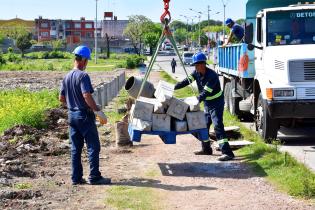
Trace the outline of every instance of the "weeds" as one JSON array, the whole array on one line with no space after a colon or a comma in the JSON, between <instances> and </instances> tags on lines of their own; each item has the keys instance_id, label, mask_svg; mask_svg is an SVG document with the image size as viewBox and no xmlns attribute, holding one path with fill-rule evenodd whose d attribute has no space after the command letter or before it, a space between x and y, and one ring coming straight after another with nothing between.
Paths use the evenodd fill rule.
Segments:
<instances>
[{"instance_id":1,"label":"weeds","mask_svg":"<svg viewBox=\"0 0 315 210\"><path fill-rule=\"evenodd\" d=\"M195 95L193 91L190 86L188 86L186 87L175 91L174 95L178 98L183 98L193 96ZM169 75L164 71L160 73L161 78L165 81L170 83L175 84L176 82L176 80L175 80Z\"/></svg>"},{"instance_id":2,"label":"weeds","mask_svg":"<svg viewBox=\"0 0 315 210\"><path fill-rule=\"evenodd\" d=\"M19 124L29 125L31 126L40 128L45 126L44 123L44 111L48 109L58 107L59 103L57 99L58 97L58 91L50 92L45 90L40 92L33 93L22 89L17 89L19 90L0 91L0 133L7 129Z\"/></svg>"},{"instance_id":3,"label":"weeds","mask_svg":"<svg viewBox=\"0 0 315 210\"><path fill-rule=\"evenodd\" d=\"M280 141L273 141L271 145L266 145L257 133L247 128L240 123L238 119L227 112L224 113L224 125L236 125L240 127L240 131L244 139L255 142L255 144L243 148L237 151L238 155L245 157L246 161L251 165L257 174L264 176L282 190L293 196L308 198L315 198L315 175L307 168L303 164L299 163L291 156L287 153L281 153L279 150L281 143Z\"/></svg>"},{"instance_id":4,"label":"weeds","mask_svg":"<svg viewBox=\"0 0 315 210\"><path fill-rule=\"evenodd\" d=\"M21 190L24 189L28 189L32 188L32 184L28 183L16 183L18 184L14 184L13 187L14 188Z\"/></svg>"},{"instance_id":5,"label":"weeds","mask_svg":"<svg viewBox=\"0 0 315 210\"><path fill-rule=\"evenodd\" d=\"M129 97L129 96L126 90L124 89L123 88L120 92L118 97L114 100L114 104L111 106L115 109L116 109L123 106ZM125 114L123 113L118 113L117 110L109 110L111 111L107 111L106 114L108 116L110 124L115 124L116 121L120 121Z\"/></svg>"},{"instance_id":6,"label":"weeds","mask_svg":"<svg viewBox=\"0 0 315 210\"><path fill-rule=\"evenodd\" d=\"M105 202L112 207L119 209L130 209L145 210L149 210L160 209L158 205L159 201L159 198L153 190L149 188L145 187L135 187L119 186L115 186L113 187L112 187L107 191L109 195Z\"/></svg>"}]
</instances>

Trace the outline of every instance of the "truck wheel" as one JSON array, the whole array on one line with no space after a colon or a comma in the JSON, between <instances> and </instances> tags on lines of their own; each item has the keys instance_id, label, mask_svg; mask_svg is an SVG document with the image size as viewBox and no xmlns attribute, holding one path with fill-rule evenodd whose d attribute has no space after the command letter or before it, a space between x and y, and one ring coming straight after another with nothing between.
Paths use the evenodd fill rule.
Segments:
<instances>
[{"instance_id":1,"label":"truck wheel","mask_svg":"<svg viewBox=\"0 0 315 210\"><path fill-rule=\"evenodd\" d=\"M264 102L261 92L258 99L257 106L255 116L255 120L256 130L267 143L269 143L273 140L277 138L277 133L279 128L279 124L278 120L271 118L269 114L266 106L266 102Z\"/></svg>"},{"instance_id":2,"label":"truck wheel","mask_svg":"<svg viewBox=\"0 0 315 210\"><path fill-rule=\"evenodd\" d=\"M225 92L225 101L227 105L227 108L232 115L234 115L238 116L239 112L239 98L236 98L232 96L232 87L231 82L227 82L229 83L226 83L226 91L228 92Z\"/></svg>"}]
</instances>

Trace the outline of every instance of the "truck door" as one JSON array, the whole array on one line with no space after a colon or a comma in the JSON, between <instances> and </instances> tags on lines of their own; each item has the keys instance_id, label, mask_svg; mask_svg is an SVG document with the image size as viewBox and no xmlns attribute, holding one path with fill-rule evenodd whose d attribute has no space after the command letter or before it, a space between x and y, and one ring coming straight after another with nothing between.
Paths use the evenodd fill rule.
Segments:
<instances>
[{"instance_id":1,"label":"truck door","mask_svg":"<svg viewBox=\"0 0 315 210\"><path fill-rule=\"evenodd\" d=\"M257 16L256 31L256 45L260 47L263 47L264 39L264 35L263 18L263 14L261 14ZM261 49L255 48L255 70L260 74L264 69L264 49Z\"/></svg>"}]
</instances>

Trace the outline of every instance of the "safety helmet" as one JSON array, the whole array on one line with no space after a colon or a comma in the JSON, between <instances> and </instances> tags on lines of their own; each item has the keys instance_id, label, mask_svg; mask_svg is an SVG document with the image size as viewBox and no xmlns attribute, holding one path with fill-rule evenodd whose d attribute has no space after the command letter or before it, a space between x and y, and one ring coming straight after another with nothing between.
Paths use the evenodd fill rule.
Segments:
<instances>
[{"instance_id":1,"label":"safety helmet","mask_svg":"<svg viewBox=\"0 0 315 210\"><path fill-rule=\"evenodd\" d=\"M91 60L91 53L89 48L85 46L81 45L81 46L76 47L72 53L78 56L81 56L83 58L87 58L85 59Z\"/></svg>"},{"instance_id":2,"label":"safety helmet","mask_svg":"<svg viewBox=\"0 0 315 210\"><path fill-rule=\"evenodd\" d=\"M225 25L228 25L234 22L231 18L227 18L225 22Z\"/></svg>"},{"instance_id":3,"label":"safety helmet","mask_svg":"<svg viewBox=\"0 0 315 210\"><path fill-rule=\"evenodd\" d=\"M206 55L205 54L201 52L198 52L194 54L192 58L193 60L192 66L193 65L200 63L206 63L207 59Z\"/></svg>"}]
</instances>

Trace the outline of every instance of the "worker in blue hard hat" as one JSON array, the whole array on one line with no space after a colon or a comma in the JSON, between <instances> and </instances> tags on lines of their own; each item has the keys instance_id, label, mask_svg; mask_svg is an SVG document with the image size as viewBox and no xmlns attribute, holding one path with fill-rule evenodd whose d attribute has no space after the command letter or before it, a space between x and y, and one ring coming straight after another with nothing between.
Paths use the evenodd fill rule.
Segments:
<instances>
[{"instance_id":1,"label":"worker in blue hard hat","mask_svg":"<svg viewBox=\"0 0 315 210\"><path fill-rule=\"evenodd\" d=\"M223 121L224 101L224 97L221 89L218 75L211 69L206 66L206 62L207 60L206 55L201 52L199 52L193 55L193 64L195 67L195 71L187 78L180 82L175 85L175 90L182 88L188 85L194 81L196 81L198 87L199 93L198 97L199 102L204 102L204 111L205 113L208 131L209 131L211 124L213 123L217 141L222 152L222 156L219 157L218 160L225 161L233 159L234 155L230 147L224 128ZM205 140L207 141L202 141L202 150L194 153L197 155L212 155L212 149L210 144L210 140Z\"/></svg>"},{"instance_id":2,"label":"worker in blue hard hat","mask_svg":"<svg viewBox=\"0 0 315 210\"><path fill-rule=\"evenodd\" d=\"M244 28L238 24L234 22L231 18L227 18L225 22L225 25L231 29L231 31L226 42L223 45L223 47L231 43L233 36L239 41L242 41L244 37Z\"/></svg>"},{"instance_id":3,"label":"worker in blue hard hat","mask_svg":"<svg viewBox=\"0 0 315 210\"><path fill-rule=\"evenodd\" d=\"M59 99L68 108L69 134L71 142L72 180L72 185L85 184L86 180L83 177L83 170L81 160L81 155L84 144L84 140L86 142L90 166L89 183L92 184L109 184L111 180L107 178L102 177L99 168L99 163L100 143L97 128L95 123L96 115L102 124L107 124L107 119L105 115L101 110L101 108L96 104L91 94L94 92L89 75L84 71L91 57L91 53L89 48L85 46L79 46L73 51L74 57L74 68L65 77L62 82Z\"/></svg>"}]
</instances>

